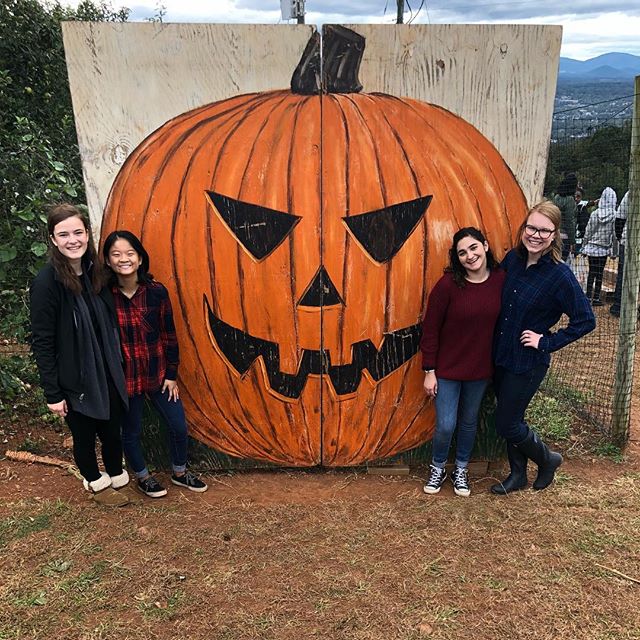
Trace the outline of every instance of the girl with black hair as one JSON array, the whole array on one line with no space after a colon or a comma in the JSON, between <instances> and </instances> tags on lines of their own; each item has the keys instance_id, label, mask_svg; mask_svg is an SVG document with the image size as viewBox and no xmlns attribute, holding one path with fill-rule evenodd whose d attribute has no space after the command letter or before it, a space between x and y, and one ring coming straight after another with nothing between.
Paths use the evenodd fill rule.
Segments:
<instances>
[{"instance_id":1,"label":"girl with black hair","mask_svg":"<svg viewBox=\"0 0 640 640\"><path fill-rule=\"evenodd\" d=\"M421 350L425 374L424 387L428 396L434 399L436 412L436 425L432 443L433 456L428 480L424 488L425 493L432 494L438 493L447 477L445 468L453 433L458 426L455 467L452 478L455 494L462 496L470 496L467 466L474 446L480 405L493 372L492 357L492 345L494 329L500 311L501 293L505 275L498 267L486 240L480 229L468 227L459 230L454 236L449 254L449 266L431 291L422 327Z\"/></svg>"},{"instance_id":2,"label":"girl with black hair","mask_svg":"<svg viewBox=\"0 0 640 640\"><path fill-rule=\"evenodd\" d=\"M149 257L140 240L129 231L117 230L108 235L103 244L103 257L112 274L111 287L114 298L124 357L126 385L129 398L129 408L122 420L122 435L125 457L136 475L138 489L149 497L156 498L166 495L167 491L148 471L141 448L142 416L146 396L167 424L173 472L171 478L173 484L198 492L207 491L207 485L186 469L188 436L184 410L180 400L177 379L179 355L171 304L166 288L149 274Z\"/></svg>"},{"instance_id":3,"label":"girl with black hair","mask_svg":"<svg viewBox=\"0 0 640 640\"><path fill-rule=\"evenodd\" d=\"M115 491L128 483L130 477L122 467L122 445L120 435L120 415L127 399L113 300L110 291L103 286L103 275L91 234L88 217L72 204L60 204L50 209L47 218L49 238L49 261L36 276L30 288L30 312L32 332L32 349L39 371L41 383L49 410L65 420L72 433L74 460L82 476L85 489L93 492L95 501L108 506L121 506L130 502L125 494ZM96 454L96 437L100 442L105 471L100 472Z\"/></svg>"}]
</instances>

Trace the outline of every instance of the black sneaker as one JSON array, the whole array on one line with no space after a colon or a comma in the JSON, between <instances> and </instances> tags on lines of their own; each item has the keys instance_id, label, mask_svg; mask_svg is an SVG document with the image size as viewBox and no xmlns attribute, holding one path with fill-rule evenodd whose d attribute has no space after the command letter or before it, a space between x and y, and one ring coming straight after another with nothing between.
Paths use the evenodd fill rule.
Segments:
<instances>
[{"instance_id":1,"label":"black sneaker","mask_svg":"<svg viewBox=\"0 0 640 640\"><path fill-rule=\"evenodd\" d=\"M454 493L459 496L467 497L471 494L469 483L467 468L458 467L456 466L452 475L452 480L454 488Z\"/></svg>"},{"instance_id":2,"label":"black sneaker","mask_svg":"<svg viewBox=\"0 0 640 640\"><path fill-rule=\"evenodd\" d=\"M428 481L423 487L423 491L428 494L437 494L440 490L447 477L446 469L430 465L430 475Z\"/></svg>"},{"instance_id":3,"label":"black sneaker","mask_svg":"<svg viewBox=\"0 0 640 640\"><path fill-rule=\"evenodd\" d=\"M152 498L157 498L167 495L167 490L151 475L143 479L139 479L137 483L138 489L143 493Z\"/></svg>"},{"instance_id":4,"label":"black sneaker","mask_svg":"<svg viewBox=\"0 0 640 640\"><path fill-rule=\"evenodd\" d=\"M176 485L183 487L195 492L204 492L208 489L207 485L190 471L186 471L185 475L179 476L173 474L171 477L171 482Z\"/></svg>"}]
</instances>

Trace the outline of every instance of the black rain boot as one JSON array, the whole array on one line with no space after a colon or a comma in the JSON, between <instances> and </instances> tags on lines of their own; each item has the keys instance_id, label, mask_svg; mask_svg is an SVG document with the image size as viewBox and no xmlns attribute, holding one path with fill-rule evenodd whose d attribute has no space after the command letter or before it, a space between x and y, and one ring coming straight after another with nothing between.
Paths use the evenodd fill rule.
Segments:
<instances>
[{"instance_id":1,"label":"black rain boot","mask_svg":"<svg viewBox=\"0 0 640 640\"><path fill-rule=\"evenodd\" d=\"M527 457L512 444L507 442L507 453L510 466L510 473L504 481L494 484L491 488L491 492L498 495L503 495L523 489L527 486Z\"/></svg>"},{"instance_id":2,"label":"black rain boot","mask_svg":"<svg viewBox=\"0 0 640 640\"><path fill-rule=\"evenodd\" d=\"M538 466L538 474L536 479L533 484L533 490L541 490L546 488L553 482L556 469L562 464L563 460L561 454L551 451L547 446L533 430L530 430L525 440L515 446Z\"/></svg>"}]
</instances>

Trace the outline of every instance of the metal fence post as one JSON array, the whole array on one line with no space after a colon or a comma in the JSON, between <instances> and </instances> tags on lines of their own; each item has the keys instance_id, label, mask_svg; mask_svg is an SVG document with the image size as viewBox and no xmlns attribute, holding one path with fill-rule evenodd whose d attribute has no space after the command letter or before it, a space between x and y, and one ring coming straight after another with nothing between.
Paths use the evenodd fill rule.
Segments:
<instances>
[{"instance_id":1,"label":"metal fence post","mask_svg":"<svg viewBox=\"0 0 640 640\"><path fill-rule=\"evenodd\" d=\"M627 235L626 240L618 347L613 404L612 440L620 446L624 446L628 442L634 363L638 306L638 288L640 280L640 128L640 76L636 76L635 82L629 177L629 197L630 203L627 221Z\"/></svg>"}]
</instances>

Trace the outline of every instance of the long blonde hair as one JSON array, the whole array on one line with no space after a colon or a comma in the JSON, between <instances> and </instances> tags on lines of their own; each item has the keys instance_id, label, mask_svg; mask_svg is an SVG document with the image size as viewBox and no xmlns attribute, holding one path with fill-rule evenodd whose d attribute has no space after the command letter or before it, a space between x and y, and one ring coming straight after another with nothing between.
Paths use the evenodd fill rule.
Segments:
<instances>
[{"instance_id":1,"label":"long blonde hair","mask_svg":"<svg viewBox=\"0 0 640 640\"><path fill-rule=\"evenodd\" d=\"M551 253L552 260L556 263L562 262L562 240L559 233L561 221L561 214L560 210L554 203L547 199L545 199L531 207L519 228L517 232L518 243L516 249L523 256L527 256L527 250L522 241L522 237L530 214L537 212L544 216L552 223L555 232L555 236L550 246L545 253Z\"/></svg>"}]
</instances>

